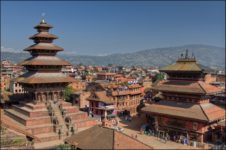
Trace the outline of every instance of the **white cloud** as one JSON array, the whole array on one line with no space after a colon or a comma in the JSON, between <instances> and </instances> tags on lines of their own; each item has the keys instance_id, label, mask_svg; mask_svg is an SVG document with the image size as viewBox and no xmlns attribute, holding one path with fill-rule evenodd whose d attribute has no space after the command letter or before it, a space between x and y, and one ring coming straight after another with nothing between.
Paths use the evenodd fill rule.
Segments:
<instances>
[{"instance_id":1,"label":"white cloud","mask_svg":"<svg viewBox=\"0 0 226 150\"><path fill-rule=\"evenodd\" d=\"M1 52L19 52L15 50L16 49L10 48L6 48L3 46L1 46Z\"/></svg>"}]
</instances>

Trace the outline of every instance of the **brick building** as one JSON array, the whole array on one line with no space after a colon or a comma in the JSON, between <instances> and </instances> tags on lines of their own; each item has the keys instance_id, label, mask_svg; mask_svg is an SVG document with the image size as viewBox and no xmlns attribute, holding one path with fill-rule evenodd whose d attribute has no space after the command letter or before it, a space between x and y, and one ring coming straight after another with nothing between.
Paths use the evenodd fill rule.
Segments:
<instances>
[{"instance_id":1,"label":"brick building","mask_svg":"<svg viewBox=\"0 0 226 150\"><path fill-rule=\"evenodd\" d=\"M137 113L137 107L140 103L143 97L143 87L138 84L124 85L120 85L114 84L109 86L107 90L107 95L111 97L114 102L116 110L118 113L122 113L122 112L126 111L131 115L133 115Z\"/></svg>"},{"instance_id":2,"label":"brick building","mask_svg":"<svg viewBox=\"0 0 226 150\"><path fill-rule=\"evenodd\" d=\"M104 73L97 73L97 78L96 76L97 80L114 80L115 78L116 73L102 72Z\"/></svg>"},{"instance_id":3,"label":"brick building","mask_svg":"<svg viewBox=\"0 0 226 150\"><path fill-rule=\"evenodd\" d=\"M23 85L21 85L13 79L13 80L10 81L10 92L14 94L21 94L25 93L24 88L21 86Z\"/></svg>"},{"instance_id":4,"label":"brick building","mask_svg":"<svg viewBox=\"0 0 226 150\"><path fill-rule=\"evenodd\" d=\"M98 115L104 117L105 117L112 114L115 108L114 103L114 101L110 98L112 97L107 96L106 91L98 91L94 92L94 90L87 99L89 102L89 107L93 114Z\"/></svg>"}]
</instances>

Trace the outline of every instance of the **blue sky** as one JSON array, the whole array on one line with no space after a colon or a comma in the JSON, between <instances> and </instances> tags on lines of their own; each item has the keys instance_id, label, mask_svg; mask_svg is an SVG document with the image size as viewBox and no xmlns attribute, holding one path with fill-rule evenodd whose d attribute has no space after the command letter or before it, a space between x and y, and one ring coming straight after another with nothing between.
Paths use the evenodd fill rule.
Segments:
<instances>
[{"instance_id":1,"label":"blue sky","mask_svg":"<svg viewBox=\"0 0 226 150\"><path fill-rule=\"evenodd\" d=\"M146 49L173 46L179 46L189 44L207 44L221 47L225 47L225 10L223 1L214 2L200 1L201 2L189 1L185 2L173 1L164 2L150 1L145 1L141 2L135 1L107 1L103 2L99 1L69 1L65 2L61 1L31 1L33 2L23 1L19 2L13 1L1 1L1 46L2 46L20 51L34 43L27 38L37 32L32 28L41 21L41 13L45 12L46 21L55 27L50 32L60 37L54 43L64 48L66 52L74 52L79 55L102 55L114 53L128 52L132 52Z\"/></svg>"}]
</instances>

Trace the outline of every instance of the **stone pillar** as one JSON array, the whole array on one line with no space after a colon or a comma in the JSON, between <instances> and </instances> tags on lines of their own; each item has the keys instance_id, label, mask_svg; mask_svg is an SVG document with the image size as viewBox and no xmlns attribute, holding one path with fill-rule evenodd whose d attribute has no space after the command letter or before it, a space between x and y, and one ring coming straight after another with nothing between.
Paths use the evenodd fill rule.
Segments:
<instances>
[{"instance_id":1,"label":"stone pillar","mask_svg":"<svg viewBox=\"0 0 226 150\"><path fill-rule=\"evenodd\" d=\"M107 110L104 110L104 118L107 118Z\"/></svg>"},{"instance_id":2,"label":"stone pillar","mask_svg":"<svg viewBox=\"0 0 226 150\"><path fill-rule=\"evenodd\" d=\"M155 121L155 128L157 132L158 130L158 117L156 116L154 117Z\"/></svg>"},{"instance_id":3,"label":"stone pillar","mask_svg":"<svg viewBox=\"0 0 226 150\"><path fill-rule=\"evenodd\" d=\"M41 93L39 93L41 92L37 93L37 102L40 102L41 100Z\"/></svg>"},{"instance_id":4,"label":"stone pillar","mask_svg":"<svg viewBox=\"0 0 226 150\"><path fill-rule=\"evenodd\" d=\"M202 133L201 135L200 133L199 138L200 143L203 143L204 139L204 137Z\"/></svg>"}]
</instances>

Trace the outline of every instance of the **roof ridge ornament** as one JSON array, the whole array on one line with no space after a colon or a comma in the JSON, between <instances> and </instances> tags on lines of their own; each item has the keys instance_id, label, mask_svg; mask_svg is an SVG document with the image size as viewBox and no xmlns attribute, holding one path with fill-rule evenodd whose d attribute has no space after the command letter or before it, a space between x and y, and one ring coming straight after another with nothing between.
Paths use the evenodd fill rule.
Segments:
<instances>
[{"instance_id":1,"label":"roof ridge ornament","mask_svg":"<svg viewBox=\"0 0 226 150\"><path fill-rule=\"evenodd\" d=\"M186 49L185 55L185 59L188 59L188 49Z\"/></svg>"}]
</instances>

